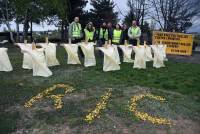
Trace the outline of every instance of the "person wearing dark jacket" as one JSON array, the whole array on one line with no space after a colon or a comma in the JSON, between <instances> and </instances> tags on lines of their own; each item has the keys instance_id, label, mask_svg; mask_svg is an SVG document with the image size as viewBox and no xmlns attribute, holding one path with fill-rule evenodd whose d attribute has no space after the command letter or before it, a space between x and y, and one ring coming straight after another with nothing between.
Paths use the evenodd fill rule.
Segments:
<instances>
[{"instance_id":1,"label":"person wearing dark jacket","mask_svg":"<svg viewBox=\"0 0 200 134\"><path fill-rule=\"evenodd\" d=\"M129 40L128 33L128 28L126 24L123 24L122 31L123 31L122 34L123 34L122 37L122 44L126 44L127 46L128 42L128 38Z\"/></svg>"},{"instance_id":2,"label":"person wearing dark jacket","mask_svg":"<svg viewBox=\"0 0 200 134\"><path fill-rule=\"evenodd\" d=\"M111 44L111 43L113 32L114 28L113 30L112 23L110 22L109 21L107 25L108 31L108 36L109 44Z\"/></svg>"}]
</instances>

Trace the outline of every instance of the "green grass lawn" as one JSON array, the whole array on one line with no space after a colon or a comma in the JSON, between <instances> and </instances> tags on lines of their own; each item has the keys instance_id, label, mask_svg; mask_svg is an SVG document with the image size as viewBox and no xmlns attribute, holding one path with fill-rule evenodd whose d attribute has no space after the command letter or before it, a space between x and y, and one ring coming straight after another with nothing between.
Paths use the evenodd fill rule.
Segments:
<instances>
[{"instance_id":1,"label":"green grass lawn","mask_svg":"<svg viewBox=\"0 0 200 134\"><path fill-rule=\"evenodd\" d=\"M179 133L192 131L197 133L199 125L200 119L200 64L178 63L170 61L166 62L166 68L156 69L152 68L152 62L148 63L146 70L141 70L133 69L133 64L122 63L120 71L110 72L103 72L102 59L97 58L97 66L86 68L80 65L67 65L67 56L63 47L58 47L57 56L61 64L60 66L50 68L54 75L48 78L36 77L32 77L32 70L22 70L22 55L20 52L19 48L10 48L8 52L14 71L8 73L0 72L0 134L9 133L18 131L24 133L60 133L64 132L75 133L105 133L109 132L114 133L147 133L156 133L163 131L167 133L171 133L175 132ZM139 109L157 116L171 119L178 122L177 125L171 127L165 126L154 125L148 122L144 122L135 117L132 113L128 111L128 103L133 95L148 92L165 97L167 101L163 103L147 98L143 99L139 104ZM75 91L63 98L64 104L63 108L60 110L55 110L52 101L46 99L37 103L31 108L27 109L23 107L25 102L42 91L51 86L58 83L71 84L75 89ZM113 88L113 93L107 107L102 113L101 118L96 120L90 125L83 120L88 113L88 111L94 108L100 97L109 87Z\"/></svg>"}]
</instances>

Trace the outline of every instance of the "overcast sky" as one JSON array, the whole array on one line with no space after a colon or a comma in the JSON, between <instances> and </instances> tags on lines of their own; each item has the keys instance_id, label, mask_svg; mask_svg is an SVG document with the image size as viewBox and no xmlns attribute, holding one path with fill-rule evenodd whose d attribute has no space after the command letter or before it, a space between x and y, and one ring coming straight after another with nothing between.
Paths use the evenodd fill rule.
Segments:
<instances>
[{"instance_id":1,"label":"overcast sky","mask_svg":"<svg viewBox=\"0 0 200 134\"><path fill-rule=\"evenodd\" d=\"M112 0L116 3L115 10L119 12L120 11L119 10L124 14L126 14L128 10L127 7L127 0ZM40 25L33 24L33 30L35 31L52 30L57 29L56 27L52 25L50 26L45 23L43 23ZM189 32L200 32L200 21L195 21L194 25L189 29ZM91 3L89 1L85 9L86 10L88 10L93 7L89 4ZM7 27L4 25L3 24L0 28L0 32L1 31ZM15 26L14 22L10 23L13 25L11 25L13 30L14 29L15 29L16 26ZM119 18L122 19L123 19L123 15L122 15L119 13ZM21 24L20 26L20 30L21 32L23 27ZM198 18L197 20L199 20Z\"/></svg>"}]
</instances>

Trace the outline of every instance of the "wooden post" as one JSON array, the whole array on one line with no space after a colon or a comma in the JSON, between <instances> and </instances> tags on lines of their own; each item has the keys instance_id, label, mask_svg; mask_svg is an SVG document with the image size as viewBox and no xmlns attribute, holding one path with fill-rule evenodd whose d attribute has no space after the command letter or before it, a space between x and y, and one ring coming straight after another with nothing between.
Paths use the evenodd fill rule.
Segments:
<instances>
[{"instance_id":1,"label":"wooden post","mask_svg":"<svg viewBox=\"0 0 200 134\"><path fill-rule=\"evenodd\" d=\"M27 40L24 40L24 44L27 44Z\"/></svg>"},{"instance_id":2,"label":"wooden post","mask_svg":"<svg viewBox=\"0 0 200 134\"><path fill-rule=\"evenodd\" d=\"M49 36L45 37L45 43L47 43L48 45L49 41L48 42L48 37Z\"/></svg>"}]
</instances>

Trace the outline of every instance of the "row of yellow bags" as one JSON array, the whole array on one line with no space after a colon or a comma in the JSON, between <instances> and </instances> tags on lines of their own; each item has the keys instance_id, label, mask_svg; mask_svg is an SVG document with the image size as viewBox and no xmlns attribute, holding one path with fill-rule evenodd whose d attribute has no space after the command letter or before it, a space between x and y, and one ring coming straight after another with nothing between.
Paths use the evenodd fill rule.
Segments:
<instances>
[{"instance_id":1,"label":"row of yellow bags","mask_svg":"<svg viewBox=\"0 0 200 134\"><path fill-rule=\"evenodd\" d=\"M134 63L133 68L146 69L146 61L153 61L153 67L157 68L164 67L164 62L166 59L166 45L153 45L149 46L145 45L144 46L118 45L120 46L114 45L107 45L103 47L97 47L96 50L103 51L104 55L103 71L109 71L120 70L120 58L118 50L118 46L122 50L123 54L123 62ZM52 75L52 73L48 67L60 65L56 57L56 44L52 43L38 43L37 45L42 47L38 49L31 44L18 43L17 46L19 46L23 55L23 63L22 68L27 69L33 69L33 76L39 76L48 77ZM80 47L84 55L84 66L87 67L92 66L96 66L95 49L95 43L80 43L76 44L62 44L66 51L68 55L67 64L81 64L78 54L78 47ZM12 71L12 67L9 59L7 53L7 48L0 48L0 71ZM135 53L134 61L131 57L133 52ZM152 56L152 52L153 54L155 56Z\"/></svg>"}]
</instances>

